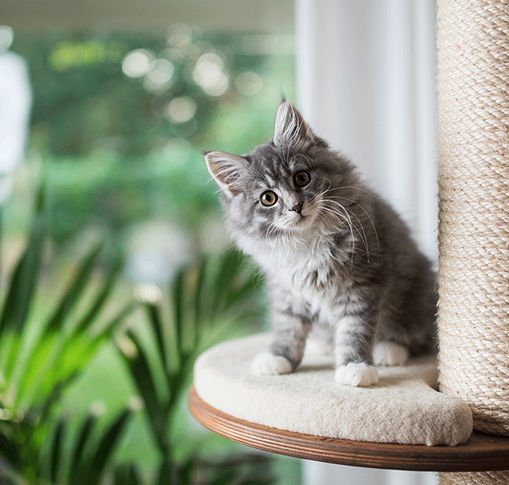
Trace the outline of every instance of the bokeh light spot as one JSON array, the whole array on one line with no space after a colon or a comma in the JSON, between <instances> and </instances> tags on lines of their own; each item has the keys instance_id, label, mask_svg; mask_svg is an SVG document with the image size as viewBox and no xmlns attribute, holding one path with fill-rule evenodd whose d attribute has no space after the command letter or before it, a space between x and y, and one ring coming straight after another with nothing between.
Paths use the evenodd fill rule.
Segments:
<instances>
[{"instance_id":1,"label":"bokeh light spot","mask_svg":"<svg viewBox=\"0 0 509 485\"><path fill-rule=\"evenodd\" d=\"M200 56L196 62L193 72L193 79L203 90L203 91L212 96L219 96L227 91L229 84L229 78L224 69L225 67L223 59L216 53L209 52Z\"/></svg>"},{"instance_id":2,"label":"bokeh light spot","mask_svg":"<svg viewBox=\"0 0 509 485\"><path fill-rule=\"evenodd\" d=\"M192 119L196 112L197 106L196 102L191 97L187 96L180 96L174 98L169 102L164 111L164 115L171 121L175 123L184 123Z\"/></svg>"},{"instance_id":3,"label":"bokeh light spot","mask_svg":"<svg viewBox=\"0 0 509 485\"><path fill-rule=\"evenodd\" d=\"M159 58L152 62L150 69L144 80L144 87L150 91L159 92L166 90L171 84L172 78L174 71L174 66L172 62L166 59Z\"/></svg>"},{"instance_id":4,"label":"bokeh light spot","mask_svg":"<svg viewBox=\"0 0 509 485\"><path fill-rule=\"evenodd\" d=\"M122 62L122 70L125 75L132 78L139 78L145 76L151 68L154 59L154 55L151 51L144 49L137 49L128 53L124 58Z\"/></svg>"},{"instance_id":5,"label":"bokeh light spot","mask_svg":"<svg viewBox=\"0 0 509 485\"><path fill-rule=\"evenodd\" d=\"M244 71L236 76L234 80L234 84L236 89L241 95L246 96L253 96L257 94L262 90L263 86L263 80L259 75L254 72L250 71Z\"/></svg>"},{"instance_id":6,"label":"bokeh light spot","mask_svg":"<svg viewBox=\"0 0 509 485\"><path fill-rule=\"evenodd\" d=\"M193 34L192 29L188 26L184 24L176 24L169 27L166 33L167 44L173 47L182 48L190 44L192 40Z\"/></svg>"}]
</instances>

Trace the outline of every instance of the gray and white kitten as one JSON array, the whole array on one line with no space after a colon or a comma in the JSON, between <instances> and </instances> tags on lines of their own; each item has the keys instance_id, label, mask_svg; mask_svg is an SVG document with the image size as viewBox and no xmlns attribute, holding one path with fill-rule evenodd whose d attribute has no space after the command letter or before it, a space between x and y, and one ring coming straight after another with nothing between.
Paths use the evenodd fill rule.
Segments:
<instances>
[{"instance_id":1,"label":"gray and white kitten","mask_svg":"<svg viewBox=\"0 0 509 485\"><path fill-rule=\"evenodd\" d=\"M350 162L328 148L326 142L314 135L296 108L285 100L278 108L273 138L247 155L239 156L213 150L205 154L207 167L221 189L227 228L239 248L253 257L264 271L272 302L273 342L269 350L256 357L251 367L257 374L270 375L289 373L296 369L302 359L307 337L312 336L334 351L336 365L335 378L339 384L366 387L378 382L377 371L373 365L401 365L411 356L432 351L434 337L435 277L429 261L416 247L407 227L394 210L363 183Z\"/></svg>"}]
</instances>

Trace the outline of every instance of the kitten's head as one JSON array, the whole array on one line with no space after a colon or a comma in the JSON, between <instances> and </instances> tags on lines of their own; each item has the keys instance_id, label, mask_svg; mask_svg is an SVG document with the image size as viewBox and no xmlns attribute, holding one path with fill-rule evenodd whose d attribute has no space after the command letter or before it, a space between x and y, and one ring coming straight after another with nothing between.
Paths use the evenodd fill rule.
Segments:
<instances>
[{"instance_id":1,"label":"kitten's head","mask_svg":"<svg viewBox=\"0 0 509 485\"><path fill-rule=\"evenodd\" d=\"M238 156L218 151L212 151L205 154L206 166L222 192L222 201L228 228L236 240L248 238L274 240L295 237L300 239L317 231L336 231L342 219L335 200L335 192L340 185L349 185L348 181L353 177L352 165L329 150L325 142L313 134L297 109L287 101L283 101L277 111L273 138L263 145L258 146L251 154Z\"/></svg>"}]
</instances>

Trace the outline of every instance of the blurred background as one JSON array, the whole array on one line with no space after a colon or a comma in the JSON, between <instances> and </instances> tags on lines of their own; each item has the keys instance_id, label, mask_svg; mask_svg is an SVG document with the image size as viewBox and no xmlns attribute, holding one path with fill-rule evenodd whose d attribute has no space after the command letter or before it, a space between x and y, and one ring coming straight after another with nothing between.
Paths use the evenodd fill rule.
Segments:
<instances>
[{"instance_id":1,"label":"blurred background","mask_svg":"<svg viewBox=\"0 0 509 485\"><path fill-rule=\"evenodd\" d=\"M242 154L270 138L276 109L282 94L301 107L312 128L355 161L370 182L400 210L428 255L435 259L435 186L434 1L319 0L239 1L171 0L76 0L0 0L0 175L2 303L0 318L0 483L269 483L280 484L375 483L433 483L433 475L347 469L257 453L202 430L186 413L185 396L195 355L216 341L266 328L263 288L249 262L229 251L214 184L210 182L200 151L214 148Z\"/></svg>"}]
</instances>

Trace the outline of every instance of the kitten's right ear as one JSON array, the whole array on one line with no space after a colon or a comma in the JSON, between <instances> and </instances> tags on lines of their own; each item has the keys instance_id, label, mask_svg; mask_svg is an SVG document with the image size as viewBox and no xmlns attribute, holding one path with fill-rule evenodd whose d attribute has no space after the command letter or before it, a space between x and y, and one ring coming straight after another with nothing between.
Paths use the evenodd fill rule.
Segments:
<instances>
[{"instance_id":1,"label":"kitten's right ear","mask_svg":"<svg viewBox=\"0 0 509 485\"><path fill-rule=\"evenodd\" d=\"M248 161L244 158L224 152L218 151L212 151L204 154L207 167L210 173L223 192L229 197L231 197L241 191L238 185L238 180L241 174L248 166Z\"/></svg>"},{"instance_id":2,"label":"kitten's right ear","mask_svg":"<svg viewBox=\"0 0 509 485\"><path fill-rule=\"evenodd\" d=\"M315 138L311 130L296 107L291 104L287 100L283 100L280 105L277 111L273 139L275 146L293 146L299 149L307 147L315 142Z\"/></svg>"}]
</instances>

